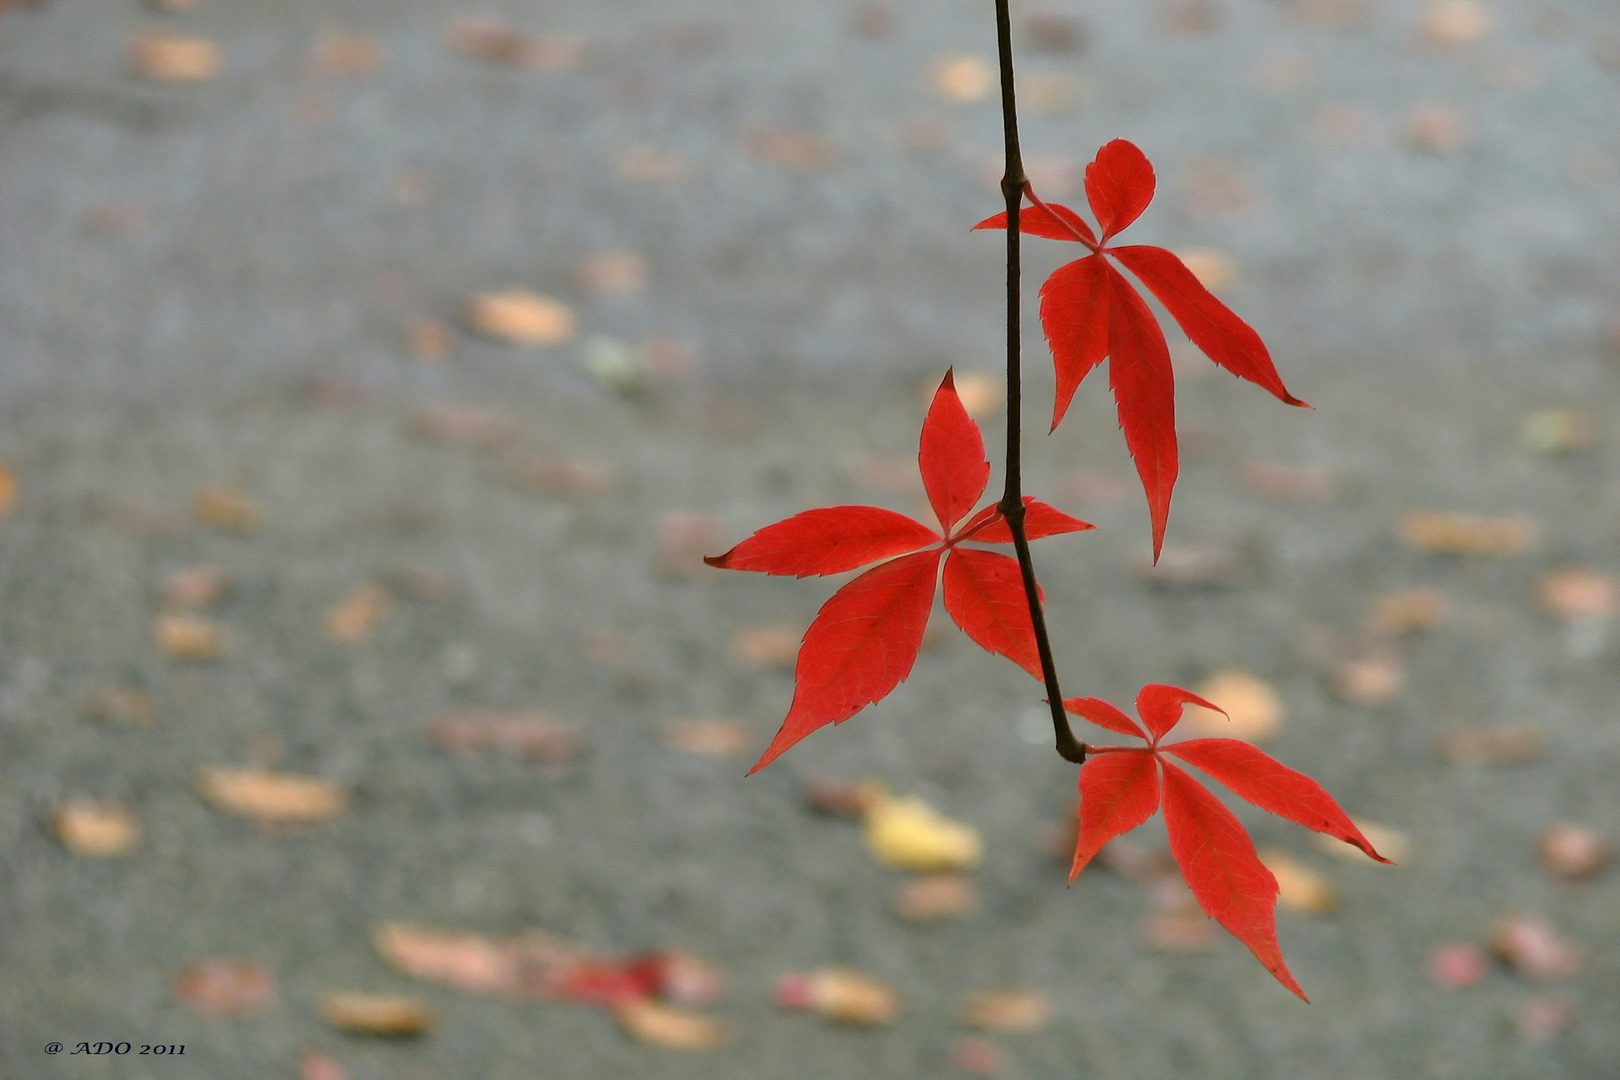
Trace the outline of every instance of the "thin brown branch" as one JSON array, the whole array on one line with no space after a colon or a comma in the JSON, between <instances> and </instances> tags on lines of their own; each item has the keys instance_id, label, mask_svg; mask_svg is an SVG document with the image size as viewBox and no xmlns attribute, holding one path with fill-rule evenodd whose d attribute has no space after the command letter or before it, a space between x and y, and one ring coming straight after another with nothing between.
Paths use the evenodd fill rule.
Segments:
<instances>
[{"instance_id":1,"label":"thin brown branch","mask_svg":"<svg viewBox=\"0 0 1620 1080\"><path fill-rule=\"evenodd\" d=\"M1087 748L1075 738L1064 708L1027 536L1021 484L1021 299L1020 211L1027 179L1023 166L1018 132L1009 5L1009 0L996 0L996 9L1005 145L1006 168L1001 184L1007 211L1007 421L1006 484L1000 508L1012 534L1034 631L1059 755L1071 762L1084 763Z\"/></svg>"}]
</instances>

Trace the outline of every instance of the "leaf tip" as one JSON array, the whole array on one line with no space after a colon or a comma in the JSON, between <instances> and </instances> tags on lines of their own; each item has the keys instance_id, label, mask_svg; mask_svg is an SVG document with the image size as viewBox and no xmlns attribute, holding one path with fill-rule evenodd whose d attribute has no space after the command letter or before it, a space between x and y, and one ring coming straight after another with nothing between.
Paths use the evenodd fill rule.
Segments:
<instances>
[{"instance_id":1,"label":"leaf tip","mask_svg":"<svg viewBox=\"0 0 1620 1080\"><path fill-rule=\"evenodd\" d=\"M703 562L711 567L720 568L729 568L730 551L720 555L712 556L703 556Z\"/></svg>"}]
</instances>

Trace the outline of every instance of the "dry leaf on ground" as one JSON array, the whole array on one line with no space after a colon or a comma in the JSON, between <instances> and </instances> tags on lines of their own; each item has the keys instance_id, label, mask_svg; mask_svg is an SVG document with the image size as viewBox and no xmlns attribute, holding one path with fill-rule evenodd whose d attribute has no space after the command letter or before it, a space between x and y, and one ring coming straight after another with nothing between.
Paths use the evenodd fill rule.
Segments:
<instances>
[{"instance_id":1,"label":"dry leaf on ground","mask_svg":"<svg viewBox=\"0 0 1620 1080\"><path fill-rule=\"evenodd\" d=\"M1521 554L1532 548L1539 540L1539 526L1534 519L1523 515L1488 517L1456 513L1413 511L1402 516L1399 527L1400 538L1410 547L1428 553L1488 557L1508 557Z\"/></svg>"},{"instance_id":2,"label":"dry leaf on ground","mask_svg":"<svg viewBox=\"0 0 1620 1080\"><path fill-rule=\"evenodd\" d=\"M348 1080L348 1073L335 1059L316 1051L307 1051L299 1057L297 1080Z\"/></svg>"},{"instance_id":3,"label":"dry leaf on ground","mask_svg":"<svg viewBox=\"0 0 1620 1080\"><path fill-rule=\"evenodd\" d=\"M558 300L518 287L474 297L467 302L464 317L469 329L482 336L503 342L533 347L550 347L564 345L573 339L576 333L576 319L572 308Z\"/></svg>"},{"instance_id":4,"label":"dry leaf on ground","mask_svg":"<svg viewBox=\"0 0 1620 1080\"><path fill-rule=\"evenodd\" d=\"M353 587L339 602L327 610L323 617L323 631L331 642L347 645L363 643L389 614L392 606L392 598L386 589L374 583L363 583Z\"/></svg>"},{"instance_id":5,"label":"dry leaf on ground","mask_svg":"<svg viewBox=\"0 0 1620 1080\"><path fill-rule=\"evenodd\" d=\"M732 639L729 650L733 659L746 665L761 667L791 667L798 654L802 633L794 626L769 626L749 629L738 632Z\"/></svg>"},{"instance_id":6,"label":"dry leaf on ground","mask_svg":"<svg viewBox=\"0 0 1620 1080\"><path fill-rule=\"evenodd\" d=\"M578 267L578 276L581 283L588 291L599 294L616 294L637 292L646 286L648 275L647 260L639 252L627 250L610 250L596 253L583 260Z\"/></svg>"},{"instance_id":7,"label":"dry leaf on ground","mask_svg":"<svg viewBox=\"0 0 1620 1080\"><path fill-rule=\"evenodd\" d=\"M744 148L749 155L757 160L804 172L819 172L829 168L837 161L837 152L832 143L821 135L807 131L758 128L748 133L744 141Z\"/></svg>"},{"instance_id":8,"label":"dry leaf on ground","mask_svg":"<svg viewBox=\"0 0 1620 1080\"><path fill-rule=\"evenodd\" d=\"M1542 833L1538 841L1538 850L1543 867L1550 873L1566 880L1580 880L1593 876L1609 863L1613 855L1613 845L1596 831L1584 826L1567 822L1555 823Z\"/></svg>"},{"instance_id":9,"label":"dry leaf on ground","mask_svg":"<svg viewBox=\"0 0 1620 1080\"><path fill-rule=\"evenodd\" d=\"M381 68L384 57L381 41L373 34L333 29L323 30L313 50L314 62L319 69L327 74L352 77L372 74Z\"/></svg>"},{"instance_id":10,"label":"dry leaf on ground","mask_svg":"<svg viewBox=\"0 0 1620 1080\"><path fill-rule=\"evenodd\" d=\"M176 975L174 986L175 995L192 1008L207 1015L222 1018L233 1018L268 1006L277 999L275 978L267 967L251 959L225 956L212 958L187 967Z\"/></svg>"},{"instance_id":11,"label":"dry leaf on ground","mask_svg":"<svg viewBox=\"0 0 1620 1080\"><path fill-rule=\"evenodd\" d=\"M525 455L510 457L502 462L505 475L516 486L535 495L565 498L582 498L602 496L611 493L619 486L620 480L617 470L601 462L585 459L562 459Z\"/></svg>"},{"instance_id":12,"label":"dry leaf on ground","mask_svg":"<svg viewBox=\"0 0 1620 1080\"><path fill-rule=\"evenodd\" d=\"M224 598L229 590L231 577L223 567L212 564L202 564L179 569L165 576L162 583L161 596L164 604L171 609L194 610L212 606Z\"/></svg>"},{"instance_id":13,"label":"dry leaf on ground","mask_svg":"<svg viewBox=\"0 0 1620 1080\"><path fill-rule=\"evenodd\" d=\"M1620 583L1611 575L1586 567L1566 567L1543 575L1537 583L1536 598L1539 606L1549 614L1572 622L1613 618L1620 609Z\"/></svg>"},{"instance_id":14,"label":"dry leaf on ground","mask_svg":"<svg viewBox=\"0 0 1620 1080\"><path fill-rule=\"evenodd\" d=\"M705 556L721 554L727 547L725 530L721 522L712 516L678 511L666 513L659 519L656 567L661 577L672 579L707 576L710 569L702 562Z\"/></svg>"},{"instance_id":15,"label":"dry leaf on ground","mask_svg":"<svg viewBox=\"0 0 1620 1080\"><path fill-rule=\"evenodd\" d=\"M89 858L116 857L128 854L139 842L141 829L138 821L130 811L114 804L88 801L74 801L59 806L52 815L52 827L58 839L72 855Z\"/></svg>"},{"instance_id":16,"label":"dry leaf on ground","mask_svg":"<svg viewBox=\"0 0 1620 1080\"><path fill-rule=\"evenodd\" d=\"M885 984L861 972L842 967L826 967L809 972L784 975L777 980L774 997L781 1008L808 1010L827 1020L857 1026L885 1026L893 1023L900 1017L901 1005L898 995Z\"/></svg>"},{"instance_id":17,"label":"dry leaf on ground","mask_svg":"<svg viewBox=\"0 0 1620 1080\"><path fill-rule=\"evenodd\" d=\"M1442 989L1455 991L1471 986L1483 980L1487 973L1487 958L1483 950L1473 944L1459 943L1439 946L1430 951L1427 964L1427 971L1431 983Z\"/></svg>"},{"instance_id":18,"label":"dry leaf on ground","mask_svg":"<svg viewBox=\"0 0 1620 1080\"><path fill-rule=\"evenodd\" d=\"M1276 502L1305 503L1331 503L1339 497L1341 489L1340 477L1331 471L1314 467L1289 465L1273 462L1249 461L1242 466L1242 477L1245 488L1257 497Z\"/></svg>"},{"instance_id":19,"label":"dry leaf on ground","mask_svg":"<svg viewBox=\"0 0 1620 1080\"><path fill-rule=\"evenodd\" d=\"M0 519L8 515L15 509L19 491L19 484L14 472L5 466L0 464Z\"/></svg>"},{"instance_id":20,"label":"dry leaf on ground","mask_svg":"<svg viewBox=\"0 0 1620 1080\"><path fill-rule=\"evenodd\" d=\"M864 816L875 803L887 796L881 786L870 780L851 781L814 777L804 782L802 797L807 807L813 812L827 816L855 818Z\"/></svg>"},{"instance_id":21,"label":"dry leaf on ground","mask_svg":"<svg viewBox=\"0 0 1620 1080\"><path fill-rule=\"evenodd\" d=\"M1548 922L1538 917L1521 915L1506 918L1496 923L1491 936L1491 950L1518 973L1538 982L1556 981L1572 977L1580 972L1584 965L1581 952Z\"/></svg>"},{"instance_id":22,"label":"dry leaf on ground","mask_svg":"<svg viewBox=\"0 0 1620 1080\"><path fill-rule=\"evenodd\" d=\"M1422 22L1423 33L1431 43L1443 46L1454 46L1472 44L1484 38L1491 30L1492 20L1486 9L1475 0L1436 0L1429 7Z\"/></svg>"},{"instance_id":23,"label":"dry leaf on ground","mask_svg":"<svg viewBox=\"0 0 1620 1080\"><path fill-rule=\"evenodd\" d=\"M252 769L205 768L198 773L197 788L202 798L218 809L268 825L302 825L323 822L339 815L347 809L348 797L344 789L332 781L311 777Z\"/></svg>"},{"instance_id":24,"label":"dry leaf on ground","mask_svg":"<svg viewBox=\"0 0 1620 1080\"><path fill-rule=\"evenodd\" d=\"M1287 853L1274 848L1263 848L1258 853L1262 862L1276 879L1279 887L1278 902L1286 908L1310 915L1321 915L1333 910L1339 905L1339 898L1331 881L1324 875L1308 867Z\"/></svg>"},{"instance_id":25,"label":"dry leaf on ground","mask_svg":"<svg viewBox=\"0 0 1620 1080\"><path fill-rule=\"evenodd\" d=\"M1270 684L1251 672L1241 669L1231 668L1218 671L1199 685L1195 693L1226 711L1226 715L1197 706L1187 705L1183 721L1200 735L1236 738L1251 742L1260 742L1279 733L1285 721L1285 710L1281 698Z\"/></svg>"},{"instance_id":26,"label":"dry leaf on ground","mask_svg":"<svg viewBox=\"0 0 1620 1080\"><path fill-rule=\"evenodd\" d=\"M400 922L386 922L373 929L372 942L379 955L388 963L408 976L474 994L515 995L521 991L522 982L518 960L511 949L487 937L469 933L437 930Z\"/></svg>"},{"instance_id":27,"label":"dry leaf on ground","mask_svg":"<svg viewBox=\"0 0 1620 1080\"><path fill-rule=\"evenodd\" d=\"M515 441L523 434L520 425L508 415L483 406L473 405L430 405L420 409L411 417L410 427L413 434L429 442L475 451L496 450Z\"/></svg>"},{"instance_id":28,"label":"dry leaf on ground","mask_svg":"<svg viewBox=\"0 0 1620 1080\"><path fill-rule=\"evenodd\" d=\"M1541 1044L1550 1042L1573 1026L1578 1016L1578 1010L1574 1000L1566 994L1557 992L1548 992L1534 995L1522 1005L1515 1019L1515 1026L1520 1036L1530 1042Z\"/></svg>"},{"instance_id":29,"label":"dry leaf on ground","mask_svg":"<svg viewBox=\"0 0 1620 1080\"><path fill-rule=\"evenodd\" d=\"M85 714L93 720L136 728L149 728L156 723L159 711L157 701L145 690L135 687L113 687L92 693L85 700L83 707Z\"/></svg>"},{"instance_id":30,"label":"dry leaf on ground","mask_svg":"<svg viewBox=\"0 0 1620 1080\"><path fill-rule=\"evenodd\" d=\"M1387 594L1377 599L1368 618L1369 627L1376 632L1394 636L1399 636L1431 630L1447 617L1449 605L1444 594L1435 589L1421 588Z\"/></svg>"},{"instance_id":31,"label":"dry leaf on ground","mask_svg":"<svg viewBox=\"0 0 1620 1080\"><path fill-rule=\"evenodd\" d=\"M1330 687L1336 696L1349 703L1368 708L1380 706L1394 700L1404 688L1406 676L1406 665L1399 655L1391 651L1378 650L1341 663L1334 667L1329 680Z\"/></svg>"},{"instance_id":32,"label":"dry leaf on ground","mask_svg":"<svg viewBox=\"0 0 1620 1080\"><path fill-rule=\"evenodd\" d=\"M974 54L955 53L937 57L930 66L929 81L935 95L948 102L960 105L973 104L987 99L995 88L997 81L996 67L992 59Z\"/></svg>"},{"instance_id":33,"label":"dry leaf on ground","mask_svg":"<svg viewBox=\"0 0 1620 1080\"><path fill-rule=\"evenodd\" d=\"M541 712L530 710L462 710L439 714L426 729L430 742L447 750L472 753L503 751L540 764L562 767L572 764L584 748L584 736L577 726L560 722Z\"/></svg>"},{"instance_id":34,"label":"dry leaf on ground","mask_svg":"<svg viewBox=\"0 0 1620 1080\"><path fill-rule=\"evenodd\" d=\"M198 489L192 498L191 511L193 518L201 524L246 535L259 531L264 525L264 512L258 502L242 492L225 486L209 485Z\"/></svg>"},{"instance_id":35,"label":"dry leaf on ground","mask_svg":"<svg viewBox=\"0 0 1620 1080\"><path fill-rule=\"evenodd\" d=\"M351 992L327 992L321 999L320 1011L322 1019L331 1027L352 1034L382 1037L416 1037L431 1029L435 1020L434 1012L426 1002L409 997Z\"/></svg>"},{"instance_id":36,"label":"dry leaf on ground","mask_svg":"<svg viewBox=\"0 0 1620 1080\"><path fill-rule=\"evenodd\" d=\"M1543 732L1538 728L1528 725L1506 725L1493 727L1475 726L1454 726L1442 735L1441 752L1446 761L1455 765L1488 766L1506 766L1523 764L1536 760L1544 753L1546 742Z\"/></svg>"},{"instance_id":37,"label":"dry leaf on ground","mask_svg":"<svg viewBox=\"0 0 1620 1080\"><path fill-rule=\"evenodd\" d=\"M1049 1027L1054 1013L1050 994L1034 990L1004 989L976 993L968 996L960 1010L961 1020L969 1026L994 1033L1007 1035L1032 1033Z\"/></svg>"},{"instance_id":38,"label":"dry leaf on ground","mask_svg":"<svg viewBox=\"0 0 1620 1080\"><path fill-rule=\"evenodd\" d=\"M589 44L581 38L539 35L516 29L494 19L482 18L457 18L447 28L447 42L452 50L473 59L538 71L567 71L578 67L588 58Z\"/></svg>"},{"instance_id":39,"label":"dry leaf on ground","mask_svg":"<svg viewBox=\"0 0 1620 1080\"><path fill-rule=\"evenodd\" d=\"M646 999L633 999L618 1006L614 1012L623 1029L639 1042L657 1048L682 1051L701 1051L717 1048L725 1042L724 1030L717 1021L709 1017L660 1002Z\"/></svg>"},{"instance_id":40,"label":"dry leaf on ground","mask_svg":"<svg viewBox=\"0 0 1620 1080\"><path fill-rule=\"evenodd\" d=\"M893 903L896 913L904 920L915 923L931 923L960 919L971 915L979 908L979 897L972 879L962 874L953 872L939 872L917 877L903 883L896 891Z\"/></svg>"},{"instance_id":41,"label":"dry leaf on ground","mask_svg":"<svg viewBox=\"0 0 1620 1080\"><path fill-rule=\"evenodd\" d=\"M1525 418L1520 430L1520 441L1528 451L1545 455L1564 454L1587 448L1593 441L1594 425L1590 414L1581 409L1553 407L1534 411Z\"/></svg>"},{"instance_id":42,"label":"dry leaf on ground","mask_svg":"<svg viewBox=\"0 0 1620 1080\"><path fill-rule=\"evenodd\" d=\"M699 718L690 718L670 721L664 728L664 744L672 751L716 758L733 758L747 754L754 744L754 735L746 725L731 720Z\"/></svg>"},{"instance_id":43,"label":"dry leaf on ground","mask_svg":"<svg viewBox=\"0 0 1620 1080\"><path fill-rule=\"evenodd\" d=\"M219 658L225 650L225 637L223 629L218 623L197 616L184 614L161 615L155 622L153 628L153 641L160 652L173 659L200 662L212 661Z\"/></svg>"},{"instance_id":44,"label":"dry leaf on ground","mask_svg":"<svg viewBox=\"0 0 1620 1080\"><path fill-rule=\"evenodd\" d=\"M1405 141L1410 148L1421 153L1442 156L1454 154L1469 143L1471 136L1469 123L1461 111L1447 103L1431 102L1414 107L1406 112L1402 120L1401 130Z\"/></svg>"},{"instance_id":45,"label":"dry leaf on ground","mask_svg":"<svg viewBox=\"0 0 1620 1080\"><path fill-rule=\"evenodd\" d=\"M1183 249L1178 253L1184 265L1204 287L1212 292L1219 292L1235 283L1238 271L1236 260L1226 252L1212 248Z\"/></svg>"},{"instance_id":46,"label":"dry leaf on ground","mask_svg":"<svg viewBox=\"0 0 1620 1080\"><path fill-rule=\"evenodd\" d=\"M223 54L218 43L205 38L175 34L149 33L141 36L131 43L127 55L130 72L140 78L164 82L196 83L212 80L220 73L223 65Z\"/></svg>"},{"instance_id":47,"label":"dry leaf on ground","mask_svg":"<svg viewBox=\"0 0 1620 1080\"><path fill-rule=\"evenodd\" d=\"M982 857L983 847L979 832L969 825L946 818L919 799L894 797L884 794L872 802L865 815L865 839L869 852L879 861L896 869L922 871L964 870L974 867Z\"/></svg>"}]
</instances>

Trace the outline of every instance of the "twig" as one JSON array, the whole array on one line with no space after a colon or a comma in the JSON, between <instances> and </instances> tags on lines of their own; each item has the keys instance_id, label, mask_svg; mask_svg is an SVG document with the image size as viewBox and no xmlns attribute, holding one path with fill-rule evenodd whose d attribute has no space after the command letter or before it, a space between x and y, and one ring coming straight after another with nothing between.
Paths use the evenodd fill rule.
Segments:
<instances>
[{"instance_id":1,"label":"twig","mask_svg":"<svg viewBox=\"0 0 1620 1080\"><path fill-rule=\"evenodd\" d=\"M1021 486L1021 416L1020 211L1027 180L1023 166L1017 126L1009 4L1009 0L996 0L996 8L1006 167L1001 183L1007 211L1007 423L1006 484L1000 508L1012 534L1034 631L1052 718L1058 754L1070 762L1084 763L1087 748L1075 738L1064 709L1027 536Z\"/></svg>"}]
</instances>

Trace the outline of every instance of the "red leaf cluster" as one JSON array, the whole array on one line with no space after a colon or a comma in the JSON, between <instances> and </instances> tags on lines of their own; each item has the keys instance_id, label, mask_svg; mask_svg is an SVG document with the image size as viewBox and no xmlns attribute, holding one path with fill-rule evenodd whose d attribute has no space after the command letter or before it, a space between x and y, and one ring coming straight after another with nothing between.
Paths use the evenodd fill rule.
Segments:
<instances>
[{"instance_id":1,"label":"red leaf cluster","mask_svg":"<svg viewBox=\"0 0 1620 1080\"><path fill-rule=\"evenodd\" d=\"M1279 981L1303 1000L1304 993L1286 967L1276 938L1275 911L1278 886L1238 819L1199 782L1164 756L1169 754L1215 778L1240 797L1265 810L1358 847L1375 860L1386 862L1329 794L1314 781L1241 740L1226 738L1195 739L1161 746L1161 741L1180 721L1185 703L1222 711L1189 691L1167 685L1148 685L1137 696L1137 710L1147 730L1111 704L1094 698L1070 698L1063 703L1068 711L1106 729L1144 740L1146 747L1088 747L1091 757L1080 771L1079 834L1070 876L1072 881L1107 841L1144 823L1162 804L1173 857L1203 910L1244 943Z\"/></svg>"},{"instance_id":2,"label":"red leaf cluster","mask_svg":"<svg viewBox=\"0 0 1620 1080\"><path fill-rule=\"evenodd\" d=\"M823 606L805 634L795 668L795 696L782 726L751 772L760 770L810 733L830 723L840 723L890 693L913 669L941 578L946 612L969 637L987 650L1008 657L1039 680L1042 673L1020 568L1014 558L960 544L1013 542L1011 531L994 502L969 515L988 483L990 472L980 428L966 412L948 372L934 397L921 431L919 462L924 487L939 524L937 529L890 510L865 506L844 506L807 511L759 530L725 554L705 559L711 566L800 577L841 573L886 559L845 585ZM1090 529L1091 525L1026 496L1025 529L1030 539Z\"/></svg>"},{"instance_id":3,"label":"red leaf cluster","mask_svg":"<svg viewBox=\"0 0 1620 1080\"><path fill-rule=\"evenodd\" d=\"M1155 196L1155 176L1150 162L1134 144L1118 138L1102 147L1084 174L1088 201L1101 229L1100 238L1076 212L1062 205L1043 203L1026 184L1026 193L1035 205L1019 212L1020 232L1084 245L1093 253L1055 270L1041 289L1040 318L1055 360L1057 389L1052 428L1058 427L1083 377L1106 359L1110 361L1109 377L1128 448L1136 464L1149 503L1155 562L1161 550L1170 501L1179 468L1175 420L1174 379L1165 335L1139 291L1112 265L1115 260L1131 272L1164 306L1188 338L1215 363L1260 386L1290 405L1307 405L1287 391L1259 335L1207 290L1173 252L1154 246L1109 247L1109 241L1138 218ZM1002 212L979 223L974 229L1006 229L1008 215Z\"/></svg>"}]
</instances>

